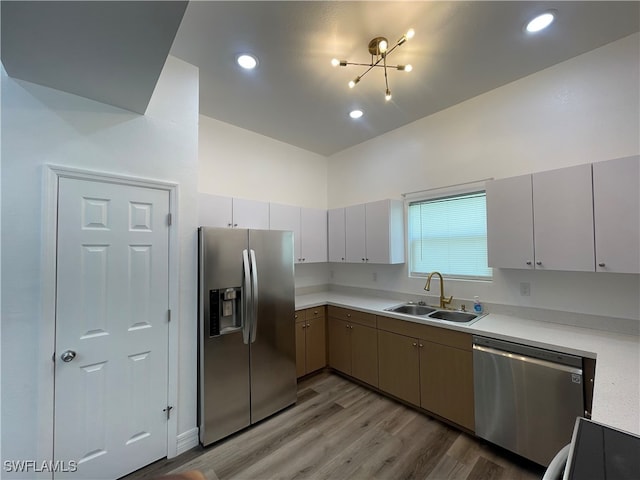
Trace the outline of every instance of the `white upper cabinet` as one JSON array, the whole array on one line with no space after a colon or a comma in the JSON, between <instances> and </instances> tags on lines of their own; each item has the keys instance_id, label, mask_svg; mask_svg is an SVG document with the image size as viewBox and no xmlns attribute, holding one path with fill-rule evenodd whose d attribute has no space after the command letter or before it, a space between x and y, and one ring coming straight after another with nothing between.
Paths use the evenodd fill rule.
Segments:
<instances>
[{"instance_id":1,"label":"white upper cabinet","mask_svg":"<svg viewBox=\"0 0 640 480\"><path fill-rule=\"evenodd\" d=\"M301 222L301 245L303 262L308 263L314 263L327 262L328 258L327 231L327 211L319 209L300 208Z\"/></svg>"},{"instance_id":2,"label":"white upper cabinet","mask_svg":"<svg viewBox=\"0 0 640 480\"><path fill-rule=\"evenodd\" d=\"M232 198L202 193L198 193L198 223L200 226L221 227L231 227L233 224Z\"/></svg>"},{"instance_id":3,"label":"white upper cabinet","mask_svg":"<svg viewBox=\"0 0 640 480\"><path fill-rule=\"evenodd\" d=\"M233 227L242 228L260 229L265 230L269 230L269 203L259 201L243 199L233 198Z\"/></svg>"},{"instance_id":4,"label":"white upper cabinet","mask_svg":"<svg viewBox=\"0 0 640 480\"><path fill-rule=\"evenodd\" d=\"M640 273L640 156L595 163L593 167L594 220L595 226L595 267L597 272Z\"/></svg>"},{"instance_id":5,"label":"white upper cabinet","mask_svg":"<svg viewBox=\"0 0 640 480\"><path fill-rule=\"evenodd\" d=\"M345 219L345 208L336 208L328 211L328 254L329 262L346 262L346 234L345 230L346 226Z\"/></svg>"},{"instance_id":6,"label":"white upper cabinet","mask_svg":"<svg viewBox=\"0 0 640 480\"><path fill-rule=\"evenodd\" d=\"M265 202L227 197L202 193L198 193L198 213L199 225L203 226L220 227L261 229L269 229L269 204Z\"/></svg>"},{"instance_id":7,"label":"white upper cabinet","mask_svg":"<svg viewBox=\"0 0 640 480\"><path fill-rule=\"evenodd\" d=\"M404 263L405 259L404 246L404 206L402 201L388 199L370 203L346 207L344 211L345 225L345 261L353 263L367 263L390 264ZM339 252L340 215L336 212L330 225L329 235L331 239L331 245L336 245ZM342 261L340 257L332 253L331 261ZM332 231L333 221L337 224L338 230Z\"/></svg>"},{"instance_id":8,"label":"white upper cabinet","mask_svg":"<svg viewBox=\"0 0 640 480\"><path fill-rule=\"evenodd\" d=\"M346 262L355 263L359 263L366 262L366 243L365 214L365 204L345 207L345 240Z\"/></svg>"},{"instance_id":9,"label":"white upper cabinet","mask_svg":"<svg viewBox=\"0 0 640 480\"><path fill-rule=\"evenodd\" d=\"M531 174L515 177L495 180L486 183L487 232L488 266L495 268L534 269L533 205L532 182Z\"/></svg>"},{"instance_id":10,"label":"white upper cabinet","mask_svg":"<svg viewBox=\"0 0 640 480\"><path fill-rule=\"evenodd\" d=\"M404 248L404 205L402 201L396 200L382 200L380 201L367 203L365 210L366 248L366 261L370 263L387 264L405 263Z\"/></svg>"},{"instance_id":11,"label":"white upper cabinet","mask_svg":"<svg viewBox=\"0 0 640 480\"><path fill-rule=\"evenodd\" d=\"M496 268L514 268L546 270L629 273L640 273L640 156L583 165L488 182L486 187L487 197L487 226L489 266Z\"/></svg>"},{"instance_id":12,"label":"white upper cabinet","mask_svg":"<svg viewBox=\"0 0 640 480\"><path fill-rule=\"evenodd\" d=\"M327 262L327 210L312 209L271 203L270 208L270 230L286 230L294 232L294 257L296 263Z\"/></svg>"},{"instance_id":13,"label":"white upper cabinet","mask_svg":"<svg viewBox=\"0 0 640 480\"><path fill-rule=\"evenodd\" d=\"M592 177L590 163L567 168L533 174L533 199L535 262L535 269L573 271L594 271L594 239Z\"/></svg>"}]
</instances>

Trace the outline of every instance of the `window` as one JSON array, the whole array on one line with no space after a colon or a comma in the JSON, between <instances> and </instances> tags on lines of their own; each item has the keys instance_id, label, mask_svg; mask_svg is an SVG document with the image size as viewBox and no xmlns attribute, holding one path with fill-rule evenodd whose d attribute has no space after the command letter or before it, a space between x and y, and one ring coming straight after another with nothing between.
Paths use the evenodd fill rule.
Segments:
<instances>
[{"instance_id":1,"label":"window","mask_svg":"<svg viewBox=\"0 0 640 480\"><path fill-rule=\"evenodd\" d=\"M488 279L492 278L492 269L488 267L487 256L486 211L486 193L482 191L457 195L410 202L408 210L408 227L410 266L410 275L425 275L433 271L438 271L450 277Z\"/></svg>"}]
</instances>

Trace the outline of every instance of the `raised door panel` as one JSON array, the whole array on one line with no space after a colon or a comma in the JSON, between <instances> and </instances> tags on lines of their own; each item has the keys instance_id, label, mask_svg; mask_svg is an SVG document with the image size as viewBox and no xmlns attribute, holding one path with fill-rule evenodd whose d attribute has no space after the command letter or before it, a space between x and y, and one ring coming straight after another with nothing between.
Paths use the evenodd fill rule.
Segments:
<instances>
[{"instance_id":1,"label":"raised door panel","mask_svg":"<svg viewBox=\"0 0 640 480\"><path fill-rule=\"evenodd\" d=\"M594 223L595 231L595 267L597 272L640 273L640 156L626 158L597 163L593 164Z\"/></svg>"},{"instance_id":2,"label":"raised door panel","mask_svg":"<svg viewBox=\"0 0 640 480\"><path fill-rule=\"evenodd\" d=\"M418 406L420 405L419 366L419 356L417 339L379 330L378 335L379 388L384 391L398 398Z\"/></svg>"},{"instance_id":3,"label":"raised door panel","mask_svg":"<svg viewBox=\"0 0 640 480\"><path fill-rule=\"evenodd\" d=\"M328 257L327 248L327 211L319 209L301 208L301 245L303 262L308 263L312 263L327 262Z\"/></svg>"},{"instance_id":4,"label":"raised door panel","mask_svg":"<svg viewBox=\"0 0 640 480\"><path fill-rule=\"evenodd\" d=\"M534 248L532 180L531 174L517 177L501 179L487 182L486 187L487 232L488 266L495 268L534 269Z\"/></svg>"},{"instance_id":5,"label":"raised door panel","mask_svg":"<svg viewBox=\"0 0 640 480\"><path fill-rule=\"evenodd\" d=\"M377 329L356 324L351 324L352 372L352 376L367 383L376 387L378 386L378 356Z\"/></svg>"},{"instance_id":6,"label":"raised door panel","mask_svg":"<svg viewBox=\"0 0 640 480\"><path fill-rule=\"evenodd\" d=\"M269 203L253 200L233 198L233 227L242 228L268 230L269 228Z\"/></svg>"},{"instance_id":7,"label":"raised door panel","mask_svg":"<svg viewBox=\"0 0 640 480\"><path fill-rule=\"evenodd\" d=\"M296 355L296 375L298 379L303 376L307 373L306 362L306 343L305 336L306 324L303 320L302 322L295 322L295 333Z\"/></svg>"},{"instance_id":8,"label":"raised door panel","mask_svg":"<svg viewBox=\"0 0 640 480\"><path fill-rule=\"evenodd\" d=\"M346 252L346 261L350 263L362 263L366 261L365 225L365 204L345 207L345 222L346 242L345 246Z\"/></svg>"},{"instance_id":9,"label":"raised door panel","mask_svg":"<svg viewBox=\"0 0 640 480\"><path fill-rule=\"evenodd\" d=\"M200 193L198 195L198 225L202 226L217 227L233 227L233 211L232 206L233 198Z\"/></svg>"},{"instance_id":10,"label":"raised door panel","mask_svg":"<svg viewBox=\"0 0 640 480\"><path fill-rule=\"evenodd\" d=\"M591 165L587 164L533 174L534 235L535 255L535 268L543 270L584 271L594 271L594 238L592 176Z\"/></svg>"},{"instance_id":11,"label":"raised door panel","mask_svg":"<svg viewBox=\"0 0 640 480\"><path fill-rule=\"evenodd\" d=\"M324 317L319 317L306 320L306 374L323 368L327 365L326 358L326 322Z\"/></svg>"},{"instance_id":12,"label":"raised door panel","mask_svg":"<svg viewBox=\"0 0 640 480\"><path fill-rule=\"evenodd\" d=\"M274 230L292 231L294 234L294 259L296 263L302 262L301 241L300 207L271 203L270 206L270 220L269 229Z\"/></svg>"},{"instance_id":13,"label":"raised door panel","mask_svg":"<svg viewBox=\"0 0 640 480\"><path fill-rule=\"evenodd\" d=\"M421 407L470 430L475 429L473 378L473 365L472 352L430 342L420 339L420 375Z\"/></svg>"},{"instance_id":14,"label":"raised door panel","mask_svg":"<svg viewBox=\"0 0 640 480\"><path fill-rule=\"evenodd\" d=\"M329 365L333 368L351 376L351 342L350 327L348 323L338 319L330 317L328 320L328 337Z\"/></svg>"},{"instance_id":15,"label":"raised door panel","mask_svg":"<svg viewBox=\"0 0 640 480\"><path fill-rule=\"evenodd\" d=\"M365 214L365 231L366 256L367 262L371 263L386 264L390 263L390 204L389 200L383 200L381 201L366 203Z\"/></svg>"},{"instance_id":16,"label":"raised door panel","mask_svg":"<svg viewBox=\"0 0 640 480\"><path fill-rule=\"evenodd\" d=\"M329 262L346 262L346 241L345 208L337 208L328 211L328 252Z\"/></svg>"}]
</instances>

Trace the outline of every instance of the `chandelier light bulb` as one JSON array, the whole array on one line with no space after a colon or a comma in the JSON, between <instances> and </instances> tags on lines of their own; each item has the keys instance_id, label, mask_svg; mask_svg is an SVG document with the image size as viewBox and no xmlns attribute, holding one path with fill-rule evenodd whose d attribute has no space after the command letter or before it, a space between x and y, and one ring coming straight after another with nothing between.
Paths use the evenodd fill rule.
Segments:
<instances>
[{"instance_id":1,"label":"chandelier light bulb","mask_svg":"<svg viewBox=\"0 0 640 480\"><path fill-rule=\"evenodd\" d=\"M388 44L387 41L383 40L381 40L378 45L379 52L382 53L386 52L388 48Z\"/></svg>"},{"instance_id":2,"label":"chandelier light bulb","mask_svg":"<svg viewBox=\"0 0 640 480\"><path fill-rule=\"evenodd\" d=\"M349 82L349 88L354 88L357 83L359 82L361 77L359 76L353 80Z\"/></svg>"},{"instance_id":3,"label":"chandelier light bulb","mask_svg":"<svg viewBox=\"0 0 640 480\"><path fill-rule=\"evenodd\" d=\"M334 67L336 67L340 65L340 61L336 58L333 58L331 61L331 65Z\"/></svg>"},{"instance_id":4,"label":"chandelier light bulb","mask_svg":"<svg viewBox=\"0 0 640 480\"><path fill-rule=\"evenodd\" d=\"M404 66L404 71L407 72L411 72L413 68L411 64L408 64Z\"/></svg>"},{"instance_id":5,"label":"chandelier light bulb","mask_svg":"<svg viewBox=\"0 0 640 480\"><path fill-rule=\"evenodd\" d=\"M405 35L407 39L412 39L415 35L415 30L412 28L410 28Z\"/></svg>"},{"instance_id":6,"label":"chandelier light bulb","mask_svg":"<svg viewBox=\"0 0 640 480\"><path fill-rule=\"evenodd\" d=\"M385 95L385 99L386 101L390 101L392 97L391 93L389 89L387 89Z\"/></svg>"}]
</instances>

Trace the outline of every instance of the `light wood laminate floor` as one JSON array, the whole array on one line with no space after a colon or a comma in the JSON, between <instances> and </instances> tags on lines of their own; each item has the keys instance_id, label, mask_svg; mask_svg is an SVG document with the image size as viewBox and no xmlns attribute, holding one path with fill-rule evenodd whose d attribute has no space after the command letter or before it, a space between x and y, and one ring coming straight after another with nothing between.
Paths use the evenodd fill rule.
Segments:
<instances>
[{"instance_id":1,"label":"light wood laminate floor","mask_svg":"<svg viewBox=\"0 0 640 480\"><path fill-rule=\"evenodd\" d=\"M208 480L245 479L345 479L399 480L404 479L481 479L525 480L542 478L542 468L503 450L485 443L386 397L331 373L324 372L298 383L298 404L277 415L207 448L197 447L174 459L159 461L124 478L128 480L151 479L165 474L191 470L200 470Z\"/></svg>"}]
</instances>

